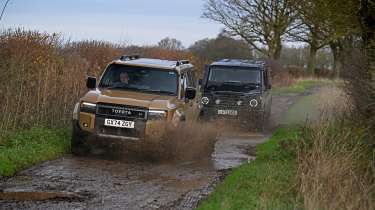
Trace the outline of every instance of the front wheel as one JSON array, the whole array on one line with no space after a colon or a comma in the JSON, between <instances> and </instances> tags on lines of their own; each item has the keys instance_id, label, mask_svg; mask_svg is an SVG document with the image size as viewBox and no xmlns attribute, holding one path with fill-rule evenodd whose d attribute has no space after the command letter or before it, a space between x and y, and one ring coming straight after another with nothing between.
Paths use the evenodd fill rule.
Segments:
<instances>
[{"instance_id":1,"label":"front wheel","mask_svg":"<svg viewBox=\"0 0 375 210\"><path fill-rule=\"evenodd\" d=\"M82 156L87 155L90 151L89 147L87 144L88 135L83 132L79 127L77 122L73 122L73 128L71 140L71 151L73 155Z\"/></svg>"},{"instance_id":2,"label":"front wheel","mask_svg":"<svg viewBox=\"0 0 375 210\"><path fill-rule=\"evenodd\" d=\"M266 112L262 112L254 115L253 116L250 121L249 126L249 130L252 132L257 132L262 133L266 130L267 124L267 117L265 113Z\"/></svg>"}]
</instances>

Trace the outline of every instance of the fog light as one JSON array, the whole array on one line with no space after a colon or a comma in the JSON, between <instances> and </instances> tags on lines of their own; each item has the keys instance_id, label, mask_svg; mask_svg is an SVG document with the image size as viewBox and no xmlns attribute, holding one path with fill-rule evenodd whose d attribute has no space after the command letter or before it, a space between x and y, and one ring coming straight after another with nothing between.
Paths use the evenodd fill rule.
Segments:
<instances>
[{"instance_id":1,"label":"fog light","mask_svg":"<svg viewBox=\"0 0 375 210\"><path fill-rule=\"evenodd\" d=\"M242 102L241 100L237 102L237 105L240 106L243 104L243 100Z\"/></svg>"},{"instance_id":2,"label":"fog light","mask_svg":"<svg viewBox=\"0 0 375 210\"><path fill-rule=\"evenodd\" d=\"M87 123L83 123L84 128L85 127L88 127L88 124Z\"/></svg>"},{"instance_id":3,"label":"fog light","mask_svg":"<svg viewBox=\"0 0 375 210\"><path fill-rule=\"evenodd\" d=\"M215 101L215 102L217 105L221 103L221 101L222 100L218 99L216 100Z\"/></svg>"}]
</instances>

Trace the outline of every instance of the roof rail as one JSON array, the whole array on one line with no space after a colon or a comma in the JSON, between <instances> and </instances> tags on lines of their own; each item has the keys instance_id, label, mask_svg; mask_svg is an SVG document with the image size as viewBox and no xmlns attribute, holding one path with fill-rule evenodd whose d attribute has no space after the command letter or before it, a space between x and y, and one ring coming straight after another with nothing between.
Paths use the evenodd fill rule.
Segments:
<instances>
[{"instance_id":1,"label":"roof rail","mask_svg":"<svg viewBox=\"0 0 375 210\"><path fill-rule=\"evenodd\" d=\"M180 60L176 62L176 66L184 65L185 64L189 64L190 63L189 60Z\"/></svg>"},{"instance_id":2,"label":"roof rail","mask_svg":"<svg viewBox=\"0 0 375 210\"><path fill-rule=\"evenodd\" d=\"M140 58L140 56L136 54L134 55L122 55L120 58L120 60L124 61L128 61L138 59Z\"/></svg>"}]
</instances>

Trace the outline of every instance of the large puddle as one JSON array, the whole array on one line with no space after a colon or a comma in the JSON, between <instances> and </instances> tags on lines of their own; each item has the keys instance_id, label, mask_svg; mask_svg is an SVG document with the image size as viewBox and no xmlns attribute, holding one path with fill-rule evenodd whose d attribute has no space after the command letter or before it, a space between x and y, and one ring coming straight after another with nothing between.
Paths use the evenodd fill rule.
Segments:
<instances>
[{"instance_id":1,"label":"large puddle","mask_svg":"<svg viewBox=\"0 0 375 210\"><path fill-rule=\"evenodd\" d=\"M223 177L225 170L238 166L244 162L250 161L255 158L251 152L255 145L265 140L264 136L251 134L235 135L226 134L220 136L211 159L206 159L191 161L166 161L158 163L135 160L121 161L100 159L96 157L86 158L79 158L70 156L57 160L48 162L36 167L22 172L18 175L1 184L0 200L0 209L32 209L42 207L46 209L108 209L128 207L128 209L193 209L201 198L209 194L217 182Z\"/></svg>"}]
</instances>

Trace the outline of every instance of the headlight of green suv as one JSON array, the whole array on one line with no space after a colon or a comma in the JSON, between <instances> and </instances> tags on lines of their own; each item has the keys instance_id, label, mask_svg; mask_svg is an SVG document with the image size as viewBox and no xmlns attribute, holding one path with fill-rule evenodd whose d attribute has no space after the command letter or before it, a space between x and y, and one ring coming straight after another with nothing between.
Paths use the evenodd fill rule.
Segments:
<instances>
[{"instance_id":1,"label":"headlight of green suv","mask_svg":"<svg viewBox=\"0 0 375 210\"><path fill-rule=\"evenodd\" d=\"M96 105L95 103L87 102L81 102L80 107L80 112L92 113L96 113Z\"/></svg>"},{"instance_id":2,"label":"headlight of green suv","mask_svg":"<svg viewBox=\"0 0 375 210\"><path fill-rule=\"evenodd\" d=\"M165 120L167 116L167 112L163 110L149 110L148 115L148 120Z\"/></svg>"},{"instance_id":3,"label":"headlight of green suv","mask_svg":"<svg viewBox=\"0 0 375 210\"><path fill-rule=\"evenodd\" d=\"M259 101L256 99L251 99L249 103L250 107L255 108L259 105Z\"/></svg>"}]
</instances>

